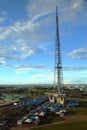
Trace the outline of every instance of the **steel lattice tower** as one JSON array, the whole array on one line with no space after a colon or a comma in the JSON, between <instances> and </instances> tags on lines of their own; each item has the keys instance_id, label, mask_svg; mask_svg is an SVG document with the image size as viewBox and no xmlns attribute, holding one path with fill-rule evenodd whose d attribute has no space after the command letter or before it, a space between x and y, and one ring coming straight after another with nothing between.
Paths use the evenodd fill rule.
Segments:
<instances>
[{"instance_id":1,"label":"steel lattice tower","mask_svg":"<svg viewBox=\"0 0 87 130\"><path fill-rule=\"evenodd\" d=\"M63 80L62 69L61 56L60 42L59 30L58 19L58 9L56 6L56 37L55 50L55 66L54 79L54 83L56 88L57 86L57 91L60 92L61 92L63 85Z\"/></svg>"}]
</instances>

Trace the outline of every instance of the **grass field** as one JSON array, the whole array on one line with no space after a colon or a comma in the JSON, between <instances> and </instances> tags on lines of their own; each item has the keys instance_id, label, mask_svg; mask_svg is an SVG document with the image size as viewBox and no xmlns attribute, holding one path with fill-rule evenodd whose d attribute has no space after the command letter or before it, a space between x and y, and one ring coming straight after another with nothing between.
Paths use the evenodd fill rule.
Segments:
<instances>
[{"instance_id":1,"label":"grass field","mask_svg":"<svg viewBox=\"0 0 87 130\"><path fill-rule=\"evenodd\" d=\"M79 98L75 100L78 100L80 102L80 106L78 107L68 109L75 115L87 115L87 99L81 99L83 98L79 99Z\"/></svg>"},{"instance_id":2,"label":"grass field","mask_svg":"<svg viewBox=\"0 0 87 130\"><path fill-rule=\"evenodd\" d=\"M73 122L69 123L65 123L56 125L52 125L39 128L35 128L32 130L49 130L47 129L52 130L59 130L57 129L62 130L86 130L87 128L87 121L76 121L74 120ZM83 116L87 115L87 99L75 99L78 100L80 102L80 106L78 107L73 108L69 108L70 113L72 113L72 115L85 115ZM55 121L54 121L54 117L52 120L52 117L53 116L49 117L51 121L56 122L57 120L57 123L60 119L58 121L58 117L55 117Z\"/></svg>"},{"instance_id":3,"label":"grass field","mask_svg":"<svg viewBox=\"0 0 87 130\"><path fill-rule=\"evenodd\" d=\"M63 124L61 124L50 126L38 128L31 129L34 130L86 130L87 128L87 121L82 121L78 122L75 122Z\"/></svg>"},{"instance_id":4,"label":"grass field","mask_svg":"<svg viewBox=\"0 0 87 130\"><path fill-rule=\"evenodd\" d=\"M78 107L76 108L71 108L69 109L72 114L75 115L87 115L87 107L83 108L85 107Z\"/></svg>"}]
</instances>

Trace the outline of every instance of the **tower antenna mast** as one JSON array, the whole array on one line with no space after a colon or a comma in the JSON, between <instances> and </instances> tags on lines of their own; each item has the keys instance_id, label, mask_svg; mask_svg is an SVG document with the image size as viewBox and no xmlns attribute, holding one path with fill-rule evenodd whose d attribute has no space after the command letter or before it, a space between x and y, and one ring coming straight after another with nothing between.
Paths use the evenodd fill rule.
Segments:
<instances>
[{"instance_id":1,"label":"tower antenna mast","mask_svg":"<svg viewBox=\"0 0 87 130\"><path fill-rule=\"evenodd\" d=\"M61 56L60 42L59 29L58 15L58 9L56 6L56 37L55 50L55 64L54 77L54 81L55 85L57 88L57 92L61 92L63 85L63 80L62 69Z\"/></svg>"}]
</instances>

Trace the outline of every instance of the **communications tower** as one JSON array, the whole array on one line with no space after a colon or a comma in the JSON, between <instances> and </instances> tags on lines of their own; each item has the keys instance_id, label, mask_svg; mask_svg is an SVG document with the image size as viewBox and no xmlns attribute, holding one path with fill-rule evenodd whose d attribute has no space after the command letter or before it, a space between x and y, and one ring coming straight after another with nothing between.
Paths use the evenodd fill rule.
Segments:
<instances>
[{"instance_id":1,"label":"communications tower","mask_svg":"<svg viewBox=\"0 0 87 130\"><path fill-rule=\"evenodd\" d=\"M57 92L60 92L58 93L62 92L63 88L63 81L62 68L61 58L61 54L60 41L59 30L58 17L58 9L56 6L56 37L55 50L55 64L54 77L54 82L56 89L57 87Z\"/></svg>"},{"instance_id":2,"label":"communications tower","mask_svg":"<svg viewBox=\"0 0 87 130\"><path fill-rule=\"evenodd\" d=\"M57 87L57 92L53 93L46 93L46 95L48 95L50 103L51 102L56 102L60 104L64 104L66 98L66 94L63 93L63 80L62 69L61 56L60 41L59 33L58 18L58 9L56 6L56 36L55 51L55 63L54 78L54 82L56 89Z\"/></svg>"}]
</instances>

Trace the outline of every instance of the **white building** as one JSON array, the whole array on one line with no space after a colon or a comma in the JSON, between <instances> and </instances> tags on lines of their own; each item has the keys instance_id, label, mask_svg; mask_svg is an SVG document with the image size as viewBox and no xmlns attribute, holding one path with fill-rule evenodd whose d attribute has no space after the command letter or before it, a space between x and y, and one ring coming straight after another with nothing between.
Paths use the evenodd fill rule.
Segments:
<instances>
[{"instance_id":1,"label":"white building","mask_svg":"<svg viewBox=\"0 0 87 130\"><path fill-rule=\"evenodd\" d=\"M86 94L87 92L87 85L85 85L84 88L84 94Z\"/></svg>"}]
</instances>

